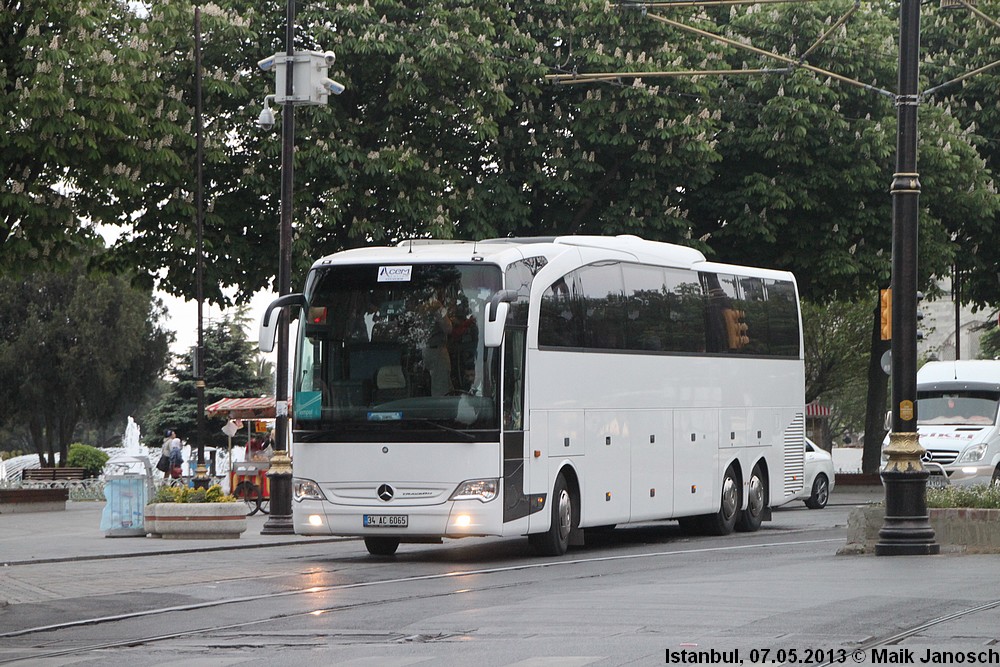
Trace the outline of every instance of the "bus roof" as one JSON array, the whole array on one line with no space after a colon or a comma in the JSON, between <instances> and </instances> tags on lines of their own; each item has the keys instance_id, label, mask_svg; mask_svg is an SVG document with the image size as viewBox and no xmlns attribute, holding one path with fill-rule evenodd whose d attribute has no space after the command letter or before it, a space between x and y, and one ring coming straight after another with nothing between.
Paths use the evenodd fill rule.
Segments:
<instances>
[{"instance_id":1,"label":"bus roof","mask_svg":"<svg viewBox=\"0 0 1000 667\"><path fill-rule=\"evenodd\" d=\"M398 242L395 246L376 246L342 251L322 258L315 263L314 267L351 263L466 262L484 261L503 266L517 259L534 255L545 255L550 259L572 248L608 251L633 258L636 262L696 270L731 271L736 266L709 262L699 250L685 246L648 240L632 235L604 236L578 235L495 238L477 241L459 240L416 239ZM761 277L789 278L791 273L758 268L748 272ZM739 267L745 274L748 267Z\"/></svg>"}]
</instances>

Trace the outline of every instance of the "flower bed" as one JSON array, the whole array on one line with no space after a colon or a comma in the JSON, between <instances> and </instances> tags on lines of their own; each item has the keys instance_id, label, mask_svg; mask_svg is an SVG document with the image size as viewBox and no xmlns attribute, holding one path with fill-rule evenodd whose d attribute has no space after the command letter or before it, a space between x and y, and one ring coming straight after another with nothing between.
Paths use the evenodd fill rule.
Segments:
<instances>
[{"instance_id":1,"label":"flower bed","mask_svg":"<svg viewBox=\"0 0 1000 667\"><path fill-rule=\"evenodd\" d=\"M952 487L928 490L927 499L929 522L935 533L935 540L944 551L978 553L1000 553L1000 487ZM855 508L849 515L847 543L838 553L844 554L873 553L879 538L878 534L884 522L885 507L880 504Z\"/></svg>"}]
</instances>

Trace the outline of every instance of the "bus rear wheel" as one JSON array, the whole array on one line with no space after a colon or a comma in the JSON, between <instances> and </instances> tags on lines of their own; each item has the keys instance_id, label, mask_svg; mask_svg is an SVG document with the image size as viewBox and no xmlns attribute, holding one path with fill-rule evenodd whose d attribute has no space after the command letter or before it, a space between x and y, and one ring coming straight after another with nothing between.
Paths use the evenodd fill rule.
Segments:
<instances>
[{"instance_id":1,"label":"bus rear wheel","mask_svg":"<svg viewBox=\"0 0 1000 667\"><path fill-rule=\"evenodd\" d=\"M768 496L768 492L766 482L759 466L755 464L748 484L747 508L739 513L739 518L736 524L736 530L743 532L753 532L758 530L762 523Z\"/></svg>"},{"instance_id":2,"label":"bus rear wheel","mask_svg":"<svg viewBox=\"0 0 1000 667\"><path fill-rule=\"evenodd\" d=\"M740 484L733 467L731 465L726 471L722 483L722 488L719 512L701 517L703 530L706 534L719 536L731 534L735 527L739 513L742 499Z\"/></svg>"},{"instance_id":3,"label":"bus rear wheel","mask_svg":"<svg viewBox=\"0 0 1000 667\"><path fill-rule=\"evenodd\" d=\"M394 555L400 543L399 538L385 537L365 537L364 540L366 548L371 555L380 556L390 556Z\"/></svg>"},{"instance_id":4,"label":"bus rear wheel","mask_svg":"<svg viewBox=\"0 0 1000 667\"><path fill-rule=\"evenodd\" d=\"M561 473L556 480L551 500L550 511L551 516L550 527L545 533L529 535L529 542L538 555L548 556L563 556L568 549L570 533L576 520L577 511L574 506L574 500L563 475Z\"/></svg>"}]
</instances>

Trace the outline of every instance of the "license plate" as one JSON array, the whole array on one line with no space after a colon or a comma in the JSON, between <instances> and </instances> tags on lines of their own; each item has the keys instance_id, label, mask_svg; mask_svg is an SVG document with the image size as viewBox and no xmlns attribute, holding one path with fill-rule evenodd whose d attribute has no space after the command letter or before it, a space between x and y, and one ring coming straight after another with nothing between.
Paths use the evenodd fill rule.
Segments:
<instances>
[{"instance_id":1,"label":"license plate","mask_svg":"<svg viewBox=\"0 0 1000 667\"><path fill-rule=\"evenodd\" d=\"M365 514L363 517L363 526L374 528L404 528L408 526L408 515L373 515Z\"/></svg>"},{"instance_id":2,"label":"license plate","mask_svg":"<svg viewBox=\"0 0 1000 667\"><path fill-rule=\"evenodd\" d=\"M947 478L942 475L931 475L928 477L927 486L930 488L944 488L948 486L948 482Z\"/></svg>"}]
</instances>

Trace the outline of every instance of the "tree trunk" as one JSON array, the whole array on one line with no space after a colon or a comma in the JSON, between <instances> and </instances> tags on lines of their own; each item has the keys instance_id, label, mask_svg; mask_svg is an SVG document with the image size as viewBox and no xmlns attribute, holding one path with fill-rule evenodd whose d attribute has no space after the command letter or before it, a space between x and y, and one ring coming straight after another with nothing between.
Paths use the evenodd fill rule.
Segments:
<instances>
[{"instance_id":1,"label":"tree trunk","mask_svg":"<svg viewBox=\"0 0 1000 667\"><path fill-rule=\"evenodd\" d=\"M880 309L878 300L876 300L872 321L871 353L869 362L864 444L862 463L862 472L869 474L878 472L881 464L881 446L886 433L885 418L888 393L888 377L881 367L881 358L886 351L890 350L891 341L881 341L880 326Z\"/></svg>"}]
</instances>

